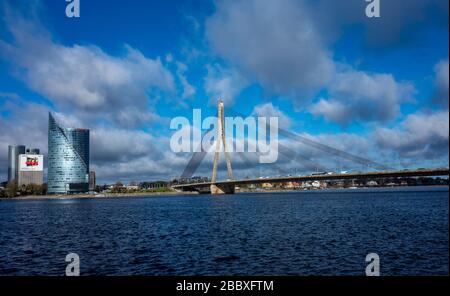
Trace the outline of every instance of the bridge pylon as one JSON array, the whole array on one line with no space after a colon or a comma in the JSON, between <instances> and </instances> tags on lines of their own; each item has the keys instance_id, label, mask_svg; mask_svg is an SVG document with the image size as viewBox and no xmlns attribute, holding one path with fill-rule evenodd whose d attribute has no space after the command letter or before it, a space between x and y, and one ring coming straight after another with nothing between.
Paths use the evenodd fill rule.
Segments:
<instances>
[{"instance_id":1,"label":"bridge pylon","mask_svg":"<svg viewBox=\"0 0 450 296\"><path fill-rule=\"evenodd\" d=\"M220 156L220 150L222 145L224 153L227 167L227 171L229 180L234 180L232 169L230 156L226 142L225 129L224 104L220 98L218 104L218 120L217 131L216 146L214 158L213 169L211 181L212 185L210 186L211 190L211 194L232 194L235 190L235 186L233 185L226 186L222 185L219 186L216 184L217 180L217 169Z\"/></svg>"}]
</instances>

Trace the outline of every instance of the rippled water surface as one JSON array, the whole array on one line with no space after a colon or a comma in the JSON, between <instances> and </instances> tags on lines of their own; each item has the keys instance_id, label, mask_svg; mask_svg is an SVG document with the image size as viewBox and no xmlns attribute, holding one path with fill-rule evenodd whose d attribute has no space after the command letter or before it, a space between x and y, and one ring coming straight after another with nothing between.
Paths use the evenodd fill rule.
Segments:
<instances>
[{"instance_id":1,"label":"rippled water surface","mask_svg":"<svg viewBox=\"0 0 450 296\"><path fill-rule=\"evenodd\" d=\"M64 275L66 266L65 256L72 251L80 256L82 275L312 275L364 275L367 253L376 252L380 257L382 275L426 275L449 274L448 187L442 188L419 188L321 191L288 193L237 194L229 196L192 196L103 199L0 200L0 275Z\"/></svg>"}]
</instances>

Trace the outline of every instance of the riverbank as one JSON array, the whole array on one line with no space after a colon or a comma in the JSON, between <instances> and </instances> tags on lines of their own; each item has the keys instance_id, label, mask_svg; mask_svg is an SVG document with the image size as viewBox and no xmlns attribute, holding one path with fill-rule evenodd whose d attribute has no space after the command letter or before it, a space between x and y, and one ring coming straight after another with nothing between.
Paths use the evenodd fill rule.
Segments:
<instances>
[{"instance_id":1,"label":"riverbank","mask_svg":"<svg viewBox=\"0 0 450 296\"><path fill-rule=\"evenodd\" d=\"M417 190L421 191L432 190L436 190L449 191L449 185L431 185L429 186L405 186L383 187L369 187L347 188L333 188L311 189L307 190L301 189L270 189L248 190L240 190L235 193L287 193L291 192L308 193L333 192L345 191L352 192L360 192L369 191L374 192L387 190L390 191L394 190L399 191L413 191ZM109 198L121 198L144 197L167 197L174 196L197 195L201 195L197 192L180 192L173 191L169 192L148 192L126 193L113 193L91 194L54 195L44 195L40 196L36 195L20 196L12 198L0 198L0 201L5 200L32 200L55 199L76 199Z\"/></svg>"}]
</instances>

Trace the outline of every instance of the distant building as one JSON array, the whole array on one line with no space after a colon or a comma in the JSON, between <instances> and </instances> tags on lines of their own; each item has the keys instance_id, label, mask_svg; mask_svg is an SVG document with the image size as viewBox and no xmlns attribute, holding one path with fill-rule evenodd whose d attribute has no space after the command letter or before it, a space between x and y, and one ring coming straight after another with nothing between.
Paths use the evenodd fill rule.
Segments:
<instances>
[{"instance_id":1,"label":"distant building","mask_svg":"<svg viewBox=\"0 0 450 296\"><path fill-rule=\"evenodd\" d=\"M300 184L297 182L290 182L292 181L284 183L284 188L289 189L294 189L300 187Z\"/></svg>"},{"instance_id":2,"label":"distant building","mask_svg":"<svg viewBox=\"0 0 450 296\"><path fill-rule=\"evenodd\" d=\"M140 188L148 190L149 189L156 189L167 188L169 187L169 183L165 181L156 181L152 182L143 182L140 184L139 185Z\"/></svg>"},{"instance_id":3,"label":"distant building","mask_svg":"<svg viewBox=\"0 0 450 296\"><path fill-rule=\"evenodd\" d=\"M321 185L320 181L313 181L311 185L312 185L313 188L320 188L321 186Z\"/></svg>"},{"instance_id":4,"label":"distant building","mask_svg":"<svg viewBox=\"0 0 450 296\"><path fill-rule=\"evenodd\" d=\"M33 154L37 155L40 154L40 150L37 148L31 148L33 149L27 148L26 150L26 154Z\"/></svg>"},{"instance_id":5,"label":"distant building","mask_svg":"<svg viewBox=\"0 0 450 296\"><path fill-rule=\"evenodd\" d=\"M41 185L43 184L44 168L44 163L43 155L35 154L20 154L19 157L19 169L18 180L17 182L19 187L22 186L32 184Z\"/></svg>"},{"instance_id":6,"label":"distant building","mask_svg":"<svg viewBox=\"0 0 450 296\"><path fill-rule=\"evenodd\" d=\"M53 116L49 112L48 147L48 193L68 193L87 192L89 189L89 129L67 128L58 125Z\"/></svg>"},{"instance_id":7,"label":"distant building","mask_svg":"<svg viewBox=\"0 0 450 296\"><path fill-rule=\"evenodd\" d=\"M203 183L208 182L211 180L207 177L195 176L188 178L183 177L178 179L173 179L171 183L174 184L179 184L198 183Z\"/></svg>"},{"instance_id":8,"label":"distant building","mask_svg":"<svg viewBox=\"0 0 450 296\"><path fill-rule=\"evenodd\" d=\"M326 181L322 181L316 180L314 181L306 181L302 182L301 188L304 189L321 189L326 188L328 187L328 183Z\"/></svg>"},{"instance_id":9,"label":"distant building","mask_svg":"<svg viewBox=\"0 0 450 296\"><path fill-rule=\"evenodd\" d=\"M96 187L96 176L95 171L90 171L89 174L89 191L94 191Z\"/></svg>"},{"instance_id":10,"label":"distant building","mask_svg":"<svg viewBox=\"0 0 450 296\"><path fill-rule=\"evenodd\" d=\"M371 180L367 182L366 185L370 187L373 187L378 186L378 182L374 180Z\"/></svg>"},{"instance_id":11,"label":"distant building","mask_svg":"<svg viewBox=\"0 0 450 296\"><path fill-rule=\"evenodd\" d=\"M131 184L125 187L127 188L125 189L130 190L138 190L139 188L139 186L137 185L131 185Z\"/></svg>"},{"instance_id":12,"label":"distant building","mask_svg":"<svg viewBox=\"0 0 450 296\"><path fill-rule=\"evenodd\" d=\"M8 148L8 182L12 182L14 179L17 183L19 172L19 155L24 154L25 154L25 146L23 145L9 145Z\"/></svg>"}]
</instances>

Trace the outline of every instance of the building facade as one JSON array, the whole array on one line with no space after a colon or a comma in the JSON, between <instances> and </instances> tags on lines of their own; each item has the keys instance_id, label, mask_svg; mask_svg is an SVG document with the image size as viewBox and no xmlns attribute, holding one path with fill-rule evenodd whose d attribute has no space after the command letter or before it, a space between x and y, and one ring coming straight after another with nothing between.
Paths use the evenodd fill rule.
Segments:
<instances>
[{"instance_id":1,"label":"building facade","mask_svg":"<svg viewBox=\"0 0 450 296\"><path fill-rule=\"evenodd\" d=\"M27 148L26 150L26 154L33 154L38 155L40 154L40 150L37 148Z\"/></svg>"},{"instance_id":2,"label":"building facade","mask_svg":"<svg viewBox=\"0 0 450 296\"><path fill-rule=\"evenodd\" d=\"M9 145L8 148L8 182L11 182L15 180L17 183L19 172L19 155L24 154L25 152L25 146L23 145Z\"/></svg>"},{"instance_id":3,"label":"building facade","mask_svg":"<svg viewBox=\"0 0 450 296\"><path fill-rule=\"evenodd\" d=\"M39 151L34 149L34 152L32 153L28 150L29 153L19 155L19 166L18 185L19 187L28 185L30 184L41 185L43 184L44 170L44 159L43 155L33 154Z\"/></svg>"},{"instance_id":4,"label":"building facade","mask_svg":"<svg viewBox=\"0 0 450 296\"><path fill-rule=\"evenodd\" d=\"M95 191L96 185L96 176L95 171L90 171L89 174L89 191Z\"/></svg>"},{"instance_id":5,"label":"building facade","mask_svg":"<svg viewBox=\"0 0 450 296\"><path fill-rule=\"evenodd\" d=\"M67 128L58 125L51 113L49 113L48 148L48 193L63 193L61 194L87 192L89 189L89 129Z\"/></svg>"}]
</instances>

